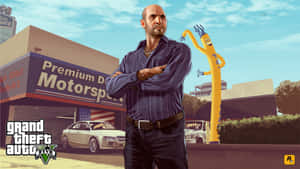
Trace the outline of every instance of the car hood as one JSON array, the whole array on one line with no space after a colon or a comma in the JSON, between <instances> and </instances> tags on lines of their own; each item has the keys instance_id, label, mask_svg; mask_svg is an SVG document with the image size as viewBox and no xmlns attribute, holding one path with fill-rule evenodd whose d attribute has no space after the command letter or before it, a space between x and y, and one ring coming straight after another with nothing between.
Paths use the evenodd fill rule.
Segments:
<instances>
[{"instance_id":1,"label":"car hood","mask_svg":"<svg viewBox=\"0 0 300 169\"><path fill-rule=\"evenodd\" d=\"M121 130L93 130L90 132L96 135L111 136L125 136L125 132Z\"/></svg>"},{"instance_id":2,"label":"car hood","mask_svg":"<svg viewBox=\"0 0 300 169\"><path fill-rule=\"evenodd\" d=\"M183 130L185 131L185 135L196 134L205 134L206 132L201 130L187 129Z\"/></svg>"}]
</instances>

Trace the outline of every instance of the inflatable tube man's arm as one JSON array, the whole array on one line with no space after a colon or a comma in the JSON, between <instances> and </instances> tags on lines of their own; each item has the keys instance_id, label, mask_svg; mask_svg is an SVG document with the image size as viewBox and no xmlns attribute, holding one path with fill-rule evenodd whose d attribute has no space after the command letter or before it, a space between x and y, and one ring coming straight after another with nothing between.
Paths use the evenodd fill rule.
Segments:
<instances>
[{"instance_id":1,"label":"inflatable tube man's arm","mask_svg":"<svg viewBox=\"0 0 300 169\"><path fill-rule=\"evenodd\" d=\"M224 67L225 63L225 61L223 57L217 53L216 54L217 58L220 59L221 63L219 67L220 68Z\"/></svg>"},{"instance_id":2,"label":"inflatable tube man's arm","mask_svg":"<svg viewBox=\"0 0 300 169\"><path fill-rule=\"evenodd\" d=\"M206 54L205 50L201 47L199 46L195 38L190 30L185 30L182 35L182 40L184 40L186 35L190 35L189 36L191 39L194 45L198 50L204 54Z\"/></svg>"}]
</instances>

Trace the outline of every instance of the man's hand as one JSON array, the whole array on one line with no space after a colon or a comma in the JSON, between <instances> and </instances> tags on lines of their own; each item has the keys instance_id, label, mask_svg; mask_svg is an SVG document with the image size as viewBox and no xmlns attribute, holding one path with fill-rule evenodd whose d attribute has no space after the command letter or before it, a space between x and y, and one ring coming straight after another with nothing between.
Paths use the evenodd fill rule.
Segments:
<instances>
[{"instance_id":1,"label":"man's hand","mask_svg":"<svg viewBox=\"0 0 300 169\"><path fill-rule=\"evenodd\" d=\"M151 76L162 73L166 67L168 65L164 65L160 66L154 67L150 69L150 73L154 75Z\"/></svg>"},{"instance_id":2,"label":"man's hand","mask_svg":"<svg viewBox=\"0 0 300 169\"><path fill-rule=\"evenodd\" d=\"M113 74L112 77L113 78L123 73L121 72L117 72Z\"/></svg>"},{"instance_id":3,"label":"man's hand","mask_svg":"<svg viewBox=\"0 0 300 169\"><path fill-rule=\"evenodd\" d=\"M149 68L141 69L138 73L138 79L141 80L145 80L152 77L153 76L157 74L159 74L163 72L167 65L162 65L164 66L159 66L151 68Z\"/></svg>"}]
</instances>

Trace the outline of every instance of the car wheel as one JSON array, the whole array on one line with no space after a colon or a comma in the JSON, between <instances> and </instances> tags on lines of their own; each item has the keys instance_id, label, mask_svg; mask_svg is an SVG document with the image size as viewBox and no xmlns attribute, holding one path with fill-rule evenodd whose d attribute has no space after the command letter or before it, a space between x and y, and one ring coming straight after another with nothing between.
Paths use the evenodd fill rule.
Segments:
<instances>
[{"instance_id":1,"label":"car wheel","mask_svg":"<svg viewBox=\"0 0 300 169\"><path fill-rule=\"evenodd\" d=\"M62 143L62 147L64 151L69 151L70 150L70 146L69 145L67 136L63 136Z\"/></svg>"},{"instance_id":2,"label":"car wheel","mask_svg":"<svg viewBox=\"0 0 300 169\"><path fill-rule=\"evenodd\" d=\"M99 152L99 145L97 139L94 137L92 137L89 142L89 150L92 154L93 153Z\"/></svg>"},{"instance_id":3,"label":"car wheel","mask_svg":"<svg viewBox=\"0 0 300 169\"><path fill-rule=\"evenodd\" d=\"M199 136L196 140L196 144L197 143L203 144L203 139L200 137Z\"/></svg>"}]
</instances>

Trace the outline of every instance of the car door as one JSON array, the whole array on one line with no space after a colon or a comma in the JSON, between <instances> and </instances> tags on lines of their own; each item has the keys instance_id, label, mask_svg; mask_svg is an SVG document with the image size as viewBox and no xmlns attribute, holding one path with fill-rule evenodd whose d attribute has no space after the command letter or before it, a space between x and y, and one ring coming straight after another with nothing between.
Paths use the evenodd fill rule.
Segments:
<instances>
[{"instance_id":1,"label":"car door","mask_svg":"<svg viewBox=\"0 0 300 169\"><path fill-rule=\"evenodd\" d=\"M90 127L88 123L87 122L84 122L80 123L80 134L78 134L78 143L80 144L82 148L87 147L88 147L89 141L89 136L91 133L90 131Z\"/></svg>"},{"instance_id":2,"label":"car door","mask_svg":"<svg viewBox=\"0 0 300 169\"><path fill-rule=\"evenodd\" d=\"M79 133L80 127L80 123L75 123L70 129L68 136L68 140L69 144L73 147L78 147L77 142L78 142L78 138L77 138Z\"/></svg>"}]
</instances>

